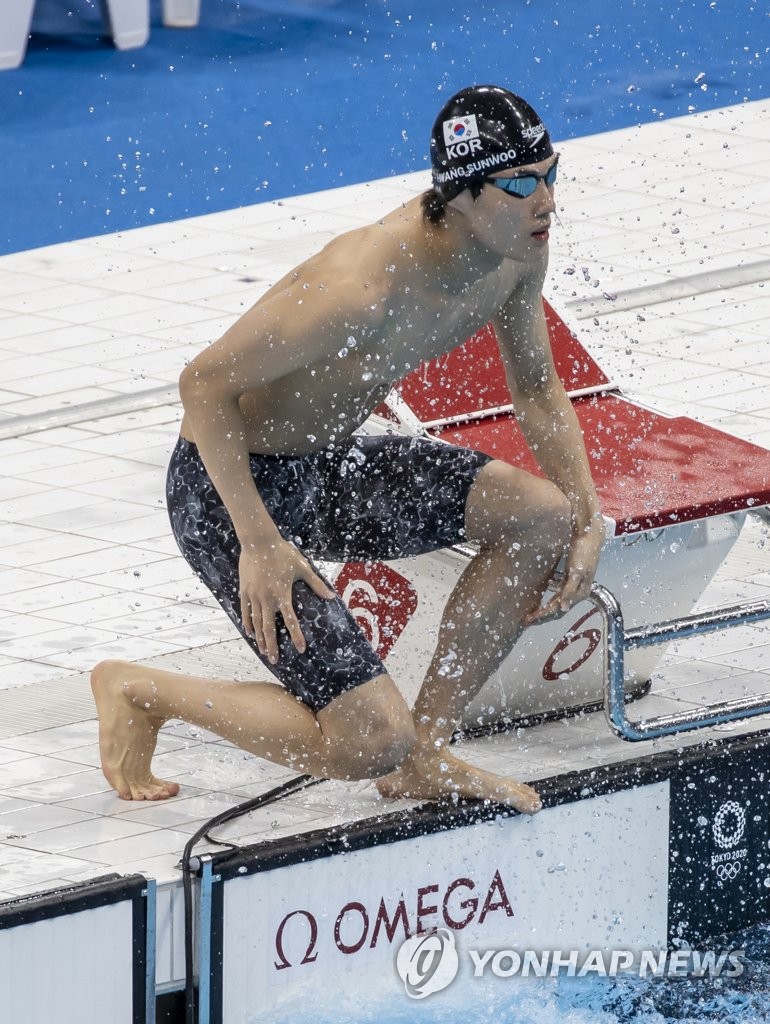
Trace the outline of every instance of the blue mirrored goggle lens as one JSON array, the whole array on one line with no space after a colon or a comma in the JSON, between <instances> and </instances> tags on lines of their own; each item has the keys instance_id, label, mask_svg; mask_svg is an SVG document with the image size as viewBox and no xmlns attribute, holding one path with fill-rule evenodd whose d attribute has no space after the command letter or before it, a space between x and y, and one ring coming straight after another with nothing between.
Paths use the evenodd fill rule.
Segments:
<instances>
[{"instance_id":1,"label":"blue mirrored goggle lens","mask_svg":"<svg viewBox=\"0 0 770 1024\"><path fill-rule=\"evenodd\" d=\"M553 185L557 175L557 165L555 162L544 175L528 174L510 178L494 178L486 179L507 193L523 197L527 197L533 194L540 180L545 182L547 186Z\"/></svg>"}]
</instances>

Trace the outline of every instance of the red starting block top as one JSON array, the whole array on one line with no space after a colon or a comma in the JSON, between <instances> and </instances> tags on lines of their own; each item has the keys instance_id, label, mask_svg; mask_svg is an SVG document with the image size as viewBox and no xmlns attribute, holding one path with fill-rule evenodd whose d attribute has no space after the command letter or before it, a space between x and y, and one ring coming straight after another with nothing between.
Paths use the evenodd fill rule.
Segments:
<instances>
[{"instance_id":1,"label":"red starting block top","mask_svg":"<svg viewBox=\"0 0 770 1024\"><path fill-rule=\"evenodd\" d=\"M556 367L574 406L581 426L603 512L616 522L616 534L630 533L770 504L770 452L686 417L671 418L640 407L619 394L602 370L556 313L546 303L546 313ZM399 394L431 434L449 442L474 448L542 476L541 472L512 414L495 410L510 409L511 401L493 329L489 326L447 355L422 365L398 385Z\"/></svg>"},{"instance_id":2,"label":"red starting block top","mask_svg":"<svg viewBox=\"0 0 770 1024\"><path fill-rule=\"evenodd\" d=\"M616 534L630 533L745 509L770 503L770 452L686 417L669 418L642 408L614 393L572 400L582 429L594 479L604 514L616 521ZM452 426L430 433L452 443L474 448L542 476L513 415L504 416Z\"/></svg>"}]
</instances>

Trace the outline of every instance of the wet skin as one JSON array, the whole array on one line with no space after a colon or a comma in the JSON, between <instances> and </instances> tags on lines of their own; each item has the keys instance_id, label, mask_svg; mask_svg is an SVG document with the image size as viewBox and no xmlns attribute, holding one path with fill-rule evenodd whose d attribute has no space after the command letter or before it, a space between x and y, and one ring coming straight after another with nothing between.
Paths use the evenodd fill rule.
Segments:
<instances>
[{"instance_id":1,"label":"wet skin","mask_svg":"<svg viewBox=\"0 0 770 1024\"><path fill-rule=\"evenodd\" d=\"M489 321L494 322L518 420L549 481L541 481L496 462L482 470L468 497L465 528L482 549L447 604L437 650L412 714L387 675L342 695L316 715L281 688L260 682L222 721L200 711L198 694L226 684L111 663L95 671L94 684L102 728L102 759L107 780L126 798L164 799L179 788L151 776L150 763L158 725L172 716L194 721L257 753L305 771L345 778L379 776L382 795L436 796L447 793L498 800L529 813L539 809L539 797L530 787L479 771L450 756L445 748L460 713L494 668L474 624L482 608L485 621L497 621L509 649L525 624L568 608L588 592L604 536L579 427L553 367L542 307L554 191L542 182L530 197L520 198L486 186L475 201L467 190L450 203L444 223L426 223L416 199L372 225L340 236L271 288L222 338L199 354L181 375L180 389L185 411L181 434L194 443L232 518L242 549L239 567L243 620L270 661L278 659L274 617L280 612L299 651L305 644L291 601L291 585L301 578L321 596L333 596L296 548L281 538L262 504L248 469L248 453L297 454L317 450L354 431L380 402L392 384L424 360L448 351ZM437 668L450 647L464 666L463 686L453 691ZM543 608L539 605L557 560L567 550L566 579ZM514 564L522 583L516 605L498 584ZM531 166L543 174L554 158ZM526 544L532 559L512 555ZM229 690L222 690L222 702L234 700Z\"/></svg>"}]
</instances>

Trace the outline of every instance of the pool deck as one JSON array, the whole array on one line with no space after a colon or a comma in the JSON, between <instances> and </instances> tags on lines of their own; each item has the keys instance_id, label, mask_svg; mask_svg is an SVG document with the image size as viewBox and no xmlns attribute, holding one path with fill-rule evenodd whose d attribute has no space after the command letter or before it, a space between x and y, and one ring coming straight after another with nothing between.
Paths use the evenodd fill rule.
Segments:
<instances>
[{"instance_id":1,"label":"pool deck","mask_svg":"<svg viewBox=\"0 0 770 1024\"><path fill-rule=\"evenodd\" d=\"M113 795L98 768L97 725L86 673L95 662L110 657L225 678L260 678L260 670L211 596L192 576L169 531L163 497L165 466L181 419L175 384L183 364L226 328L273 281L340 231L367 223L425 187L428 176L421 173L1 257L0 262L0 770L0 901L112 873L138 872L172 883L183 846L201 822L289 777L289 773L178 722L162 730L154 770L183 784L180 797L160 804L126 804ZM564 142L547 297L579 327L581 340L626 394L665 413L690 416L770 449L770 100ZM464 744L467 756L481 765L532 780L769 725L767 718L656 743L644 749L615 740L600 713L542 725ZM643 710L688 706L769 688L770 628L749 626L670 647ZM235 843L291 835L409 805L382 802L371 784L329 783L253 813L222 832ZM770 596L770 551L765 520L750 515L744 533L700 603L711 608Z\"/></svg>"}]
</instances>

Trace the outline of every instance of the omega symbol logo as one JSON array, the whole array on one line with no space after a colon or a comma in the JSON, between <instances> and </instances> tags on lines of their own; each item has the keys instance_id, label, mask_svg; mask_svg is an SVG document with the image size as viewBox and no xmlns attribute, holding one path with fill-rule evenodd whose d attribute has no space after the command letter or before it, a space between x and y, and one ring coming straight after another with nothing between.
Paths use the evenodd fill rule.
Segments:
<instances>
[{"instance_id":1,"label":"omega symbol logo","mask_svg":"<svg viewBox=\"0 0 770 1024\"><path fill-rule=\"evenodd\" d=\"M721 849L733 849L743 837L745 831L746 819L745 810L735 801L726 801L721 806L715 816L712 828L715 842Z\"/></svg>"}]
</instances>

